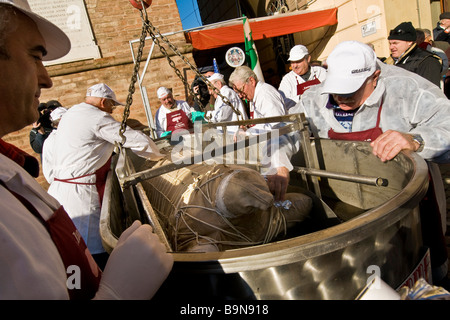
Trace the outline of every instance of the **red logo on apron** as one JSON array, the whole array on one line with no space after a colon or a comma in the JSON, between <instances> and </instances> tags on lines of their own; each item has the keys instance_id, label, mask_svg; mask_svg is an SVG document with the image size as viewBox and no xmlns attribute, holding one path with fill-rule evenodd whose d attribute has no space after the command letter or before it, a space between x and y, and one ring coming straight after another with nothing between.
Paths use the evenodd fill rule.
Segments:
<instances>
[{"instance_id":1,"label":"red logo on apron","mask_svg":"<svg viewBox=\"0 0 450 320\"><path fill-rule=\"evenodd\" d=\"M186 114L183 110L177 110L172 112L171 112L166 115L167 121L167 127L166 131L171 131L173 132L178 129L183 129L188 130L192 128L192 124Z\"/></svg>"}]
</instances>

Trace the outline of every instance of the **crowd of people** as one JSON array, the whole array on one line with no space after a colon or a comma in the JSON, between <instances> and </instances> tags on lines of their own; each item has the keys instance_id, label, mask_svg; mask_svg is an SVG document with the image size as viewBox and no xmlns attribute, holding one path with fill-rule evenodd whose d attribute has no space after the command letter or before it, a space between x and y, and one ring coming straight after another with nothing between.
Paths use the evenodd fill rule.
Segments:
<instances>
[{"instance_id":1,"label":"crowd of people","mask_svg":"<svg viewBox=\"0 0 450 320\"><path fill-rule=\"evenodd\" d=\"M41 155L43 173L50 185L47 193L34 179L39 172L38 161L13 145L0 140L0 194L2 198L0 216L0 299L151 299L172 270L173 259L149 226L136 221L121 235L112 253L105 252L99 232L99 221L106 176L109 170L115 143L122 140L119 134L121 125L111 115L117 105L123 105L108 84L100 83L88 88L83 102L67 108L56 101L38 104L41 90L52 88L52 82L42 62L63 57L70 50L70 41L61 29L32 11L26 1L9 0L0 2L0 65L3 72L0 89L2 100L1 137L33 123L29 141L35 152ZM436 162L449 162L450 150L450 102L444 93L448 62L445 50L437 48L435 41L449 41L450 13L443 13L431 39L430 30L418 30L409 22L401 22L388 36L390 56L381 61L370 46L356 41L345 41L337 45L322 66L312 65L310 52L303 44L292 47L288 59L291 69L282 79L278 88L259 79L249 66L237 66L228 78L216 70L205 68L202 73L213 87L208 87L202 78L195 78L191 88L198 98L189 102L175 99L171 89L161 86L156 93L161 105L155 115L156 137L162 138L178 129L190 129L194 112L203 112L206 119L216 123L239 120L264 118L304 112L316 137L332 139L371 141L374 155L384 162L392 159L403 150L415 152L426 160L429 166L431 188L421 206L421 218L428 223L428 230L423 230L424 242L432 248L433 278L442 282L447 272L447 253L441 239L445 229L441 222L442 215L446 215L445 201L436 190L444 187ZM276 200L284 200L292 166L290 159L300 148L298 132L280 138L280 151L272 163L273 170L266 176L268 185ZM145 159L156 160L164 158L153 140L143 132L127 127L124 146ZM281 123L266 123L253 126L233 127L230 133L250 135L273 130ZM82 284L81 289L67 287L67 268L74 265L80 267Z\"/></svg>"}]
</instances>

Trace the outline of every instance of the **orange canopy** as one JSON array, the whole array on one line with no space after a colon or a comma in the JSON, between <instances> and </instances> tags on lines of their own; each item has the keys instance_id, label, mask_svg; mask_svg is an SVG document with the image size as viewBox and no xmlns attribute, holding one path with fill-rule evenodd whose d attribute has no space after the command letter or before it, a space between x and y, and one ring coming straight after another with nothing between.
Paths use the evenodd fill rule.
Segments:
<instances>
[{"instance_id":1,"label":"orange canopy","mask_svg":"<svg viewBox=\"0 0 450 320\"><path fill-rule=\"evenodd\" d=\"M253 40L257 40L295 33L325 26L337 24L337 8L307 12L301 11L259 18L249 19L250 26L252 31ZM203 50L215 48L232 44L245 42L242 18L238 21L226 22L209 27L207 26L200 30L186 32L186 38L197 50Z\"/></svg>"}]
</instances>

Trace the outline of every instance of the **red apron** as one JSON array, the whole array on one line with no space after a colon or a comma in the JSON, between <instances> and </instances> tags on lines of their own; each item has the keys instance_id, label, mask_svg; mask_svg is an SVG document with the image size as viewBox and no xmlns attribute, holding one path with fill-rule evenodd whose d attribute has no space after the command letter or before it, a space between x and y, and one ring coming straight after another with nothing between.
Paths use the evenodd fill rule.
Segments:
<instances>
[{"instance_id":1,"label":"red apron","mask_svg":"<svg viewBox=\"0 0 450 320\"><path fill-rule=\"evenodd\" d=\"M94 260L80 234L74 225L71 219L67 214L61 205L46 222L32 204L22 196L8 189L4 182L0 180L0 183L18 199L44 226L49 233L52 240L57 248L67 273L70 266L75 266L79 268L80 284L79 289L75 288L67 288L71 300L88 299L92 299L95 295L98 289L101 277L101 271ZM69 273L68 277L75 275L75 273Z\"/></svg>"},{"instance_id":2,"label":"red apron","mask_svg":"<svg viewBox=\"0 0 450 320\"><path fill-rule=\"evenodd\" d=\"M183 129L188 130L193 127L189 119L186 114L183 110L180 109L175 111L171 112L166 115L167 123L167 127L166 131L170 131L173 132L178 129Z\"/></svg>"},{"instance_id":3,"label":"red apron","mask_svg":"<svg viewBox=\"0 0 450 320\"><path fill-rule=\"evenodd\" d=\"M0 139L0 153L4 155L15 162L27 171L31 175L36 178L39 176L39 163L37 159L25 152L15 146Z\"/></svg>"},{"instance_id":4,"label":"red apron","mask_svg":"<svg viewBox=\"0 0 450 320\"><path fill-rule=\"evenodd\" d=\"M336 132L331 128L328 132L328 138L335 140L342 140L365 141L373 141L379 136L383 133L382 129L379 127L382 104L381 104L378 111L377 118L376 126L374 128L362 131L356 132L350 132L340 133Z\"/></svg>"},{"instance_id":5,"label":"red apron","mask_svg":"<svg viewBox=\"0 0 450 320\"><path fill-rule=\"evenodd\" d=\"M423 241L424 245L430 248L430 255L432 267L437 268L447 261L448 256L446 248L446 242L442 231L442 227L440 215L433 183L431 175L429 173L429 186L426 196L419 202L420 211L421 225ZM372 141L382 134L381 128L379 127L382 104L380 106L377 117L377 122L375 128L369 129L364 131L344 133L337 133L330 129L328 135L330 139L339 140L368 141Z\"/></svg>"},{"instance_id":6,"label":"red apron","mask_svg":"<svg viewBox=\"0 0 450 320\"><path fill-rule=\"evenodd\" d=\"M87 174L82 176L65 179L62 179L54 178L54 181L69 183L73 184L88 185L96 185L100 203L101 207L102 203L105 187L108 171L109 172L111 164L112 156L111 156L105 164L100 168L93 173ZM95 183L83 182L79 182L73 181L84 177L90 176L95 174L96 178L96 182Z\"/></svg>"},{"instance_id":7,"label":"red apron","mask_svg":"<svg viewBox=\"0 0 450 320\"><path fill-rule=\"evenodd\" d=\"M321 83L315 76L313 80L306 81L300 84L298 81L298 79L296 76L297 84L297 95L301 95L312 86L316 85Z\"/></svg>"}]
</instances>

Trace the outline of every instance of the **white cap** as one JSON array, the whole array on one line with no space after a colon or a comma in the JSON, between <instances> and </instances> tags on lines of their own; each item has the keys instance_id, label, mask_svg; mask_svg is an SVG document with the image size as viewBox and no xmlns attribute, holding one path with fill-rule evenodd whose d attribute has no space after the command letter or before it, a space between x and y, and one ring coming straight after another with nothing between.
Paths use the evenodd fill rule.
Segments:
<instances>
[{"instance_id":1,"label":"white cap","mask_svg":"<svg viewBox=\"0 0 450 320\"><path fill-rule=\"evenodd\" d=\"M323 89L323 93L340 94L350 94L358 90L364 83L364 81L376 71L377 57L373 49L372 49L366 44L356 41L344 41L336 46L329 56L326 61L328 66L327 76L324 82Z\"/></svg>"},{"instance_id":2,"label":"white cap","mask_svg":"<svg viewBox=\"0 0 450 320\"><path fill-rule=\"evenodd\" d=\"M44 61L54 60L60 58L64 56L70 51L71 45L70 41L66 34L58 27L49 21L35 13L32 12L27 0L0 0L0 4L8 4L14 7L26 15L33 20L36 24L41 34L45 41L46 45L47 55L43 57Z\"/></svg>"},{"instance_id":3,"label":"white cap","mask_svg":"<svg viewBox=\"0 0 450 320\"><path fill-rule=\"evenodd\" d=\"M164 87L160 87L157 91L157 97L160 99L171 93L171 92L168 88Z\"/></svg>"},{"instance_id":4,"label":"white cap","mask_svg":"<svg viewBox=\"0 0 450 320\"><path fill-rule=\"evenodd\" d=\"M297 61L302 59L307 55L309 54L308 50L305 46L301 45L295 45L290 51L288 61Z\"/></svg>"},{"instance_id":5,"label":"white cap","mask_svg":"<svg viewBox=\"0 0 450 320\"><path fill-rule=\"evenodd\" d=\"M110 99L114 101L116 105L125 105L117 100L115 94L112 89L105 84L104 83L100 83L90 87L87 91L86 96L96 97Z\"/></svg>"},{"instance_id":6,"label":"white cap","mask_svg":"<svg viewBox=\"0 0 450 320\"><path fill-rule=\"evenodd\" d=\"M222 80L224 79L224 75L223 75L219 73L214 73L214 74L207 78L210 82L217 80Z\"/></svg>"},{"instance_id":7,"label":"white cap","mask_svg":"<svg viewBox=\"0 0 450 320\"><path fill-rule=\"evenodd\" d=\"M67 112L67 109L63 107L57 107L57 108L53 110L50 114L50 117L51 121L55 121L60 120L64 113Z\"/></svg>"}]
</instances>

